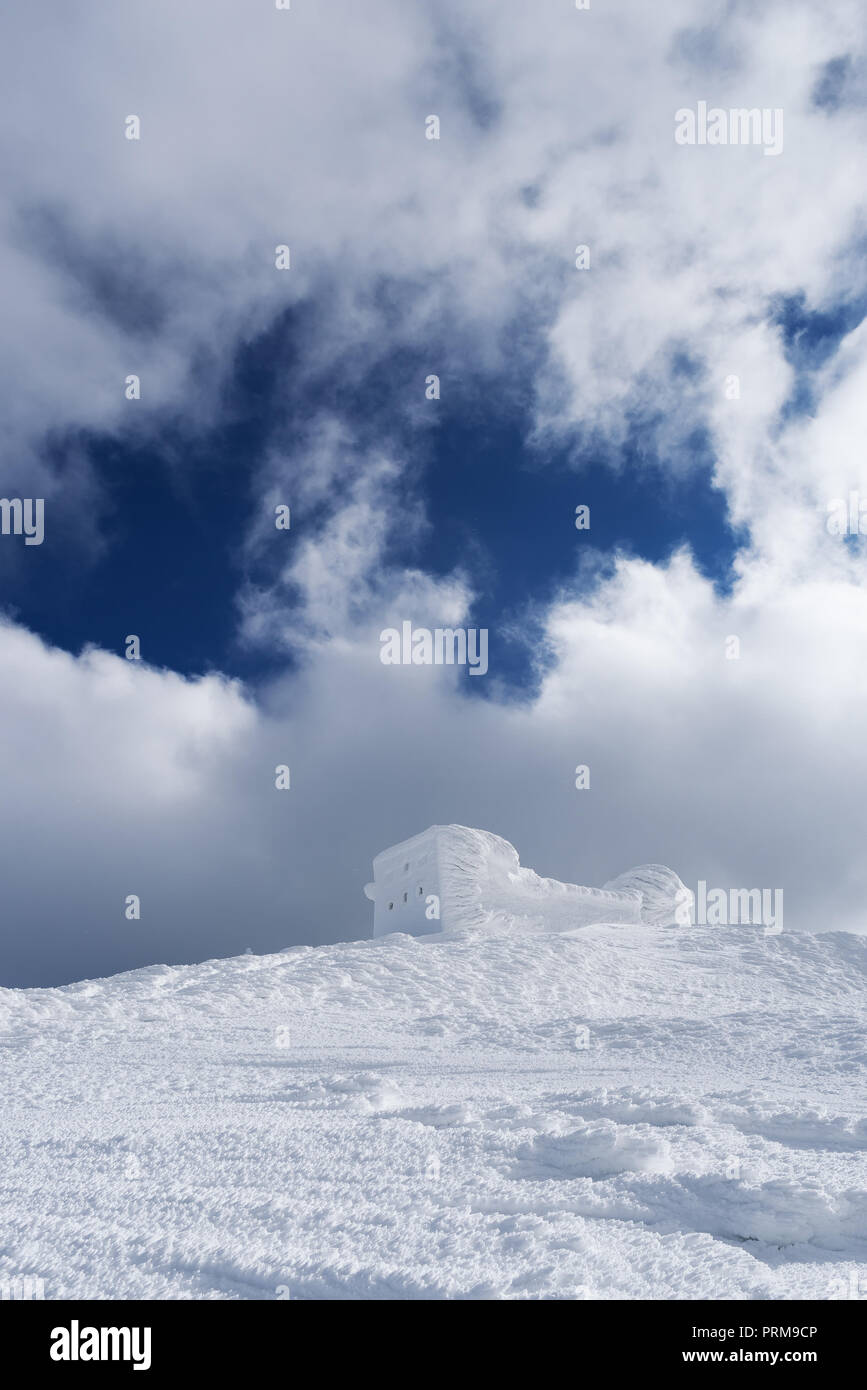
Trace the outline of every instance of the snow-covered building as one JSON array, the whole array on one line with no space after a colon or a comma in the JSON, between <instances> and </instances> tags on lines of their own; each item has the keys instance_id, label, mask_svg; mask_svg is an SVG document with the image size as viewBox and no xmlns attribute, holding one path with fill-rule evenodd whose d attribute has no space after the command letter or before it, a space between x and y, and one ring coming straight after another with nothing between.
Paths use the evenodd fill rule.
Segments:
<instances>
[{"instance_id":1,"label":"snow-covered building","mask_svg":"<svg viewBox=\"0 0 867 1390\"><path fill-rule=\"evenodd\" d=\"M374 879L364 890L374 904L374 937L400 931L414 936L496 923L531 932L567 930L597 922L667 925L684 924L691 918L692 896L672 870L659 865L645 865L631 870L598 889L543 878L520 865L518 853L510 843L495 834L459 825L434 826L380 853L373 861Z\"/></svg>"}]
</instances>

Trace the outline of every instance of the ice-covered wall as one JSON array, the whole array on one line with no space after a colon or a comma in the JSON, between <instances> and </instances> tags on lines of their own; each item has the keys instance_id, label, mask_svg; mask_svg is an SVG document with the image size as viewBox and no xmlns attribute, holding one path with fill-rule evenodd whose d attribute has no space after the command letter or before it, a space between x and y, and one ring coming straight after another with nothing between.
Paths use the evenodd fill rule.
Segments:
<instances>
[{"instance_id":1,"label":"ice-covered wall","mask_svg":"<svg viewBox=\"0 0 867 1390\"><path fill-rule=\"evenodd\" d=\"M629 871L601 889L580 886L542 877L520 865L518 853L508 841L488 832L459 825L435 826L379 854L374 861L374 882L364 889L375 904L374 937L398 930L414 935L495 924L529 932L561 931L595 922L675 924L677 907L690 897L677 875L663 866L646 865Z\"/></svg>"},{"instance_id":2,"label":"ice-covered wall","mask_svg":"<svg viewBox=\"0 0 867 1390\"><path fill-rule=\"evenodd\" d=\"M365 892L375 903L374 937L397 931L417 936L442 930L439 852L441 835L451 827L433 827L380 853L373 861L374 881L366 886Z\"/></svg>"}]
</instances>

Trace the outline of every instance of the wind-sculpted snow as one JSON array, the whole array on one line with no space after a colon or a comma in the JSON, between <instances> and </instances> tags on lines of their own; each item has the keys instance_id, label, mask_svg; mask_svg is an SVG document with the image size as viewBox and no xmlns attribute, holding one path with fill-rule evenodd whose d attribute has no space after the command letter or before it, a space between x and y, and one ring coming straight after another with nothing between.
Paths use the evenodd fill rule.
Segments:
<instances>
[{"instance_id":1,"label":"wind-sculpted snow","mask_svg":"<svg viewBox=\"0 0 867 1390\"><path fill-rule=\"evenodd\" d=\"M867 940L844 934L766 936L753 928L663 930L645 923L587 926L576 932L527 934L483 905L472 929L427 938L404 936L137 972L56 990L0 991L0 1057L4 1103L0 1125L0 1277L43 1277L46 1297L291 1298L824 1298L867 1295L867 991ZM534 884L505 859L490 870L492 884L508 883L531 921Z\"/></svg>"},{"instance_id":2,"label":"wind-sculpted snow","mask_svg":"<svg viewBox=\"0 0 867 1390\"><path fill-rule=\"evenodd\" d=\"M641 920L650 924L665 927L687 925L694 919L694 896L674 871L662 865L649 864L636 867L623 873L603 886L606 890L618 893L637 892L641 898Z\"/></svg>"},{"instance_id":3,"label":"wind-sculpted snow","mask_svg":"<svg viewBox=\"0 0 867 1390\"><path fill-rule=\"evenodd\" d=\"M562 931L596 922L638 923L641 919L642 899L637 887L611 891L552 880L520 865L518 853L510 843L495 834L459 825L446 826L440 870L444 902L448 902L450 925L458 929L494 924L524 932Z\"/></svg>"}]
</instances>

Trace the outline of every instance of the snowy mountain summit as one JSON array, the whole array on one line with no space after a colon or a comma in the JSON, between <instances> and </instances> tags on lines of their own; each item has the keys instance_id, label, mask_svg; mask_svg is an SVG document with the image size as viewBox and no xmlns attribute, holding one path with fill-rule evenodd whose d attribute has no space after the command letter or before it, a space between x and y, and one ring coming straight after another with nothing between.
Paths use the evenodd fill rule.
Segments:
<instances>
[{"instance_id":1,"label":"snowy mountain summit","mask_svg":"<svg viewBox=\"0 0 867 1390\"><path fill-rule=\"evenodd\" d=\"M520 864L518 853L510 842L490 832L454 824L436 825L381 852L373 861L374 881L365 886L365 894L375 903L374 938L398 931L416 936L495 924L529 932L565 931L599 922L633 924L688 925L692 918L693 896L674 871L662 865L644 865L629 870L597 889L541 877Z\"/></svg>"},{"instance_id":2,"label":"snowy mountain summit","mask_svg":"<svg viewBox=\"0 0 867 1390\"><path fill-rule=\"evenodd\" d=\"M703 1299L850 1299L867 1295L867 937L839 932L758 934L748 925L660 930L648 924L601 923L573 931L476 930L415 936L405 933L187 965L159 966L57 989L0 990L0 1281L42 1280L45 1299Z\"/></svg>"}]
</instances>

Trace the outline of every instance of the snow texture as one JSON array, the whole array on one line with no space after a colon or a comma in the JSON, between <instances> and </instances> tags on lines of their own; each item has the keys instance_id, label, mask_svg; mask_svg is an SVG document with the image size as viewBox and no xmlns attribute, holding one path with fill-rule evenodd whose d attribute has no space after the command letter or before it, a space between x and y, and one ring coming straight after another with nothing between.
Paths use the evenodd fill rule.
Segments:
<instances>
[{"instance_id":1,"label":"snow texture","mask_svg":"<svg viewBox=\"0 0 867 1390\"><path fill-rule=\"evenodd\" d=\"M635 867L603 885L605 890L616 893L639 893L642 902L641 921L664 927L686 925L694 920L694 895L682 882L674 871L662 865L651 864Z\"/></svg>"},{"instance_id":2,"label":"snow texture","mask_svg":"<svg viewBox=\"0 0 867 1390\"><path fill-rule=\"evenodd\" d=\"M818 1299L867 1296L867 1125L865 1107L867 938L842 933L765 935L749 927L662 929L646 922L527 933L492 917L482 891L465 909L487 927L418 938L406 935L179 967L159 967L58 989L0 992L3 1085L0 1278L42 1277L47 1298L318 1299ZM527 922L577 895L542 888L490 854L492 881L510 880Z\"/></svg>"}]
</instances>

